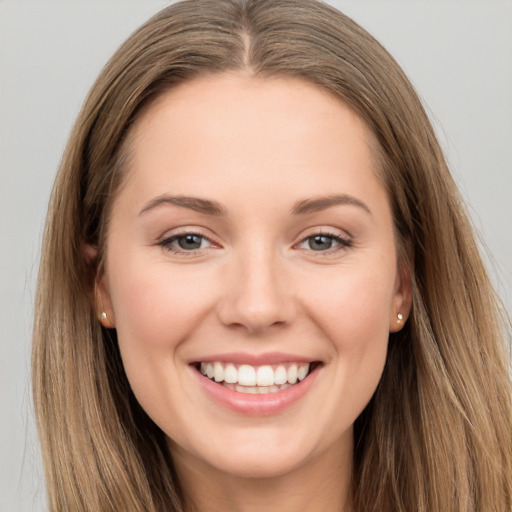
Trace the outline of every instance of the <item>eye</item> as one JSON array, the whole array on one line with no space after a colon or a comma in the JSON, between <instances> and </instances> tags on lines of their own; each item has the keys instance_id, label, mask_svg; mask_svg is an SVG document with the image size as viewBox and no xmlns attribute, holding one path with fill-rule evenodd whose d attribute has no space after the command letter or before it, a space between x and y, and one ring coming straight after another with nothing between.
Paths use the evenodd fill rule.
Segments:
<instances>
[{"instance_id":1,"label":"eye","mask_svg":"<svg viewBox=\"0 0 512 512\"><path fill-rule=\"evenodd\" d=\"M337 235L326 233L318 233L304 239L299 245L299 248L310 250L317 252L326 252L326 251L339 249L352 246L352 242Z\"/></svg>"},{"instance_id":2,"label":"eye","mask_svg":"<svg viewBox=\"0 0 512 512\"><path fill-rule=\"evenodd\" d=\"M158 243L166 249L175 253L185 253L187 252L192 253L206 248L212 245L211 241L202 235L195 233L179 233L165 239Z\"/></svg>"}]
</instances>

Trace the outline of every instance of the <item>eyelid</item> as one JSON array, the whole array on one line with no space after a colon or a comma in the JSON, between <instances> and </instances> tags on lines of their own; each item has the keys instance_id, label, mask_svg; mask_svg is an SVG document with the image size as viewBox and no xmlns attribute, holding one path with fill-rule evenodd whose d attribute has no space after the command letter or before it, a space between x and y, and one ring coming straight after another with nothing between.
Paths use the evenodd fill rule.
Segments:
<instances>
[{"instance_id":1,"label":"eyelid","mask_svg":"<svg viewBox=\"0 0 512 512\"><path fill-rule=\"evenodd\" d=\"M342 234L338 232L333 232L333 229L321 228L313 228L309 233L302 235L299 241L293 247L299 249L301 249L310 253L321 256L332 254L338 251L347 249L353 246L353 237L347 234ZM319 236L333 239L338 244L335 246L322 251L316 251L312 249L302 249L300 246L309 239L313 238Z\"/></svg>"},{"instance_id":2,"label":"eyelid","mask_svg":"<svg viewBox=\"0 0 512 512\"><path fill-rule=\"evenodd\" d=\"M184 226L173 230L167 231L157 239L156 244L164 249L177 255L192 256L211 248L219 248L222 246L214 240L212 236L205 234L202 228ZM339 229L318 227L316 228L309 228L309 232L303 233L299 240L291 247L294 249L303 250L320 256L334 253L341 250L345 250L353 246L353 237L346 232L342 232ZM209 243L209 246L191 250L176 247L172 244L178 239L186 236L196 236ZM335 241L336 245L325 250L306 249L299 247L306 241L317 236L321 236L329 238Z\"/></svg>"},{"instance_id":3,"label":"eyelid","mask_svg":"<svg viewBox=\"0 0 512 512\"><path fill-rule=\"evenodd\" d=\"M156 244L166 250L174 254L188 256L192 256L202 252L207 249L212 248L218 248L221 246L213 240L211 236L205 234L200 228L194 227L183 227L176 230L166 231L165 234L157 239ZM182 237L186 237L187 236L196 236L209 242L209 247L201 248L194 250L187 250L178 248L172 245L173 242Z\"/></svg>"}]
</instances>

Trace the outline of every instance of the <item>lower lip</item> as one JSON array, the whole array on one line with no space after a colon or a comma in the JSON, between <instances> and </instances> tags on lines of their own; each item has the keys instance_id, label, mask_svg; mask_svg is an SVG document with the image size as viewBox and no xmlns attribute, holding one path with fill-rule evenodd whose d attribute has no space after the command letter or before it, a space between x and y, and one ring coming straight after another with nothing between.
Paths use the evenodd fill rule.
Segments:
<instances>
[{"instance_id":1,"label":"lower lip","mask_svg":"<svg viewBox=\"0 0 512 512\"><path fill-rule=\"evenodd\" d=\"M285 410L301 399L308 391L312 385L318 373L318 369L316 369L308 375L305 379L290 387L273 393L257 394L252 394L234 391L209 379L194 369L201 385L205 391L211 398L222 406L236 413L247 415L262 416L276 414Z\"/></svg>"}]
</instances>

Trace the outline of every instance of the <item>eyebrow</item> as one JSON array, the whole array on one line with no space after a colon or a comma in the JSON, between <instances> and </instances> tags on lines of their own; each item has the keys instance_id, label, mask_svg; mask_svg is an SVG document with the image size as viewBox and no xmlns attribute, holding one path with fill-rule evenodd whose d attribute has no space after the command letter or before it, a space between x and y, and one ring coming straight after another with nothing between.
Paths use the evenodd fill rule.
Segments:
<instances>
[{"instance_id":1,"label":"eyebrow","mask_svg":"<svg viewBox=\"0 0 512 512\"><path fill-rule=\"evenodd\" d=\"M224 208L219 202L194 197L161 195L149 201L140 212L139 216L159 206L166 204L188 209L205 214L217 216L221 216L227 214Z\"/></svg>"},{"instance_id":2,"label":"eyebrow","mask_svg":"<svg viewBox=\"0 0 512 512\"><path fill-rule=\"evenodd\" d=\"M296 203L292 210L292 214L299 215L318 212L334 206L343 205L347 205L359 207L371 215L372 213L369 207L362 201L350 195L344 194L334 195L303 200Z\"/></svg>"},{"instance_id":3,"label":"eyebrow","mask_svg":"<svg viewBox=\"0 0 512 512\"><path fill-rule=\"evenodd\" d=\"M207 215L222 216L226 215L226 210L221 204L215 201L194 197L161 195L149 201L140 212L139 216L157 207L165 204L193 210ZM334 206L343 205L347 205L359 207L371 215L371 211L365 203L355 197L345 194L341 194L302 200L296 203L291 210L292 214L299 215L318 212Z\"/></svg>"}]
</instances>

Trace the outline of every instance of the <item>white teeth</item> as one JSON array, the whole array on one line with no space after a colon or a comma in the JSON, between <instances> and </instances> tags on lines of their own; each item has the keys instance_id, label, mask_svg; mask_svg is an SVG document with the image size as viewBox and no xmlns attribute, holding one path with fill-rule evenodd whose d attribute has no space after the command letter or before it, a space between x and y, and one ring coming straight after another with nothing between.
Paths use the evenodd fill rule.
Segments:
<instances>
[{"instance_id":1,"label":"white teeth","mask_svg":"<svg viewBox=\"0 0 512 512\"><path fill-rule=\"evenodd\" d=\"M229 363L224 370L224 381L227 383L237 383L238 381L238 373L236 368L233 364Z\"/></svg>"},{"instance_id":2,"label":"white teeth","mask_svg":"<svg viewBox=\"0 0 512 512\"><path fill-rule=\"evenodd\" d=\"M289 384L294 384L297 382L298 372L297 366L296 364L292 364L289 368L287 373L288 377L287 379Z\"/></svg>"},{"instance_id":3,"label":"white teeth","mask_svg":"<svg viewBox=\"0 0 512 512\"><path fill-rule=\"evenodd\" d=\"M257 369L256 376L256 384L259 386L270 386L274 385L274 372L271 366L261 366Z\"/></svg>"},{"instance_id":4,"label":"white teeth","mask_svg":"<svg viewBox=\"0 0 512 512\"><path fill-rule=\"evenodd\" d=\"M218 382L222 382L224 379L224 370L222 364L219 362L215 362L213 367L213 371L214 375L213 376L215 381Z\"/></svg>"},{"instance_id":5,"label":"white teeth","mask_svg":"<svg viewBox=\"0 0 512 512\"><path fill-rule=\"evenodd\" d=\"M288 380L286 368L281 365L277 367L277 368L274 375L274 383L277 385L285 384Z\"/></svg>"},{"instance_id":6,"label":"white teeth","mask_svg":"<svg viewBox=\"0 0 512 512\"><path fill-rule=\"evenodd\" d=\"M281 364L276 366L266 365L256 367L246 364L241 365L237 368L234 363L224 363L216 362L200 363L200 372L204 375L218 383L224 382L223 385L234 390L247 393L271 393L279 391L288 387L306 378L309 373L310 365L307 363L292 363L288 365Z\"/></svg>"},{"instance_id":7,"label":"white teeth","mask_svg":"<svg viewBox=\"0 0 512 512\"><path fill-rule=\"evenodd\" d=\"M308 372L309 368L304 365L300 365L298 368L298 380L301 381L306 377Z\"/></svg>"},{"instance_id":8,"label":"white teeth","mask_svg":"<svg viewBox=\"0 0 512 512\"><path fill-rule=\"evenodd\" d=\"M247 365L241 365L238 370L238 384L246 386L256 386L256 373L254 367Z\"/></svg>"},{"instance_id":9,"label":"white teeth","mask_svg":"<svg viewBox=\"0 0 512 512\"><path fill-rule=\"evenodd\" d=\"M263 387L257 386L245 386L237 384L236 385L230 384L224 384L224 386L229 388L238 392L249 394L272 394L287 388L290 387L290 384L286 384L279 386L261 386Z\"/></svg>"}]
</instances>

